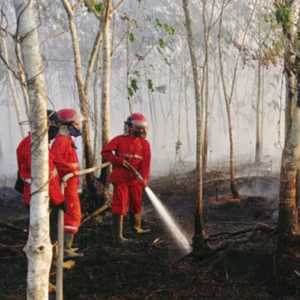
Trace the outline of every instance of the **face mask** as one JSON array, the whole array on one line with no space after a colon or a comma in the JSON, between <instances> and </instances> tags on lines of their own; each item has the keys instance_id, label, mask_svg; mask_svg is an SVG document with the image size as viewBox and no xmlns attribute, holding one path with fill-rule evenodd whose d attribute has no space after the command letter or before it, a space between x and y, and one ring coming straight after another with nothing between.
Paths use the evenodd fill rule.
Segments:
<instances>
[{"instance_id":1,"label":"face mask","mask_svg":"<svg viewBox=\"0 0 300 300\"><path fill-rule=\"evenodd\" d=\"M54 126L50 126L48 132L48 137L49 141L55 138L56 135L58 134L59 128Z\"/></svg>"},{"instance_id":2,"label":"face mask","mask_svg":"<svg viewBox=\"0 0 300 300\"><path fill-rule=\"evenodd\" d=\"M146 130L143 128L135 128L132 130L132 134L137 137L140 137L145 138L146 136Z\"/></svg>"},{"instance_id":3,"label":"face mask","mask_svg":"<svg viewBox=\"0 0 300 300\"><path fill-rule=\"evenodd\" d=\"M81 134L80 130L76 128L73 126L69 126L68 129L70 135L74 137L78 137L82 135Z\"/></svg>"}]
</instances>

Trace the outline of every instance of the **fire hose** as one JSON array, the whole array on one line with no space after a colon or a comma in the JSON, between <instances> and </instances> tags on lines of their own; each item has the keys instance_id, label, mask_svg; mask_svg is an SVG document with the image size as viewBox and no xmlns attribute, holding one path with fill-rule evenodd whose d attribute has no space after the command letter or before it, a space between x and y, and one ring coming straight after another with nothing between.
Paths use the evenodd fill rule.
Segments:
<instances>
[{"instance_id":1,"label":"fire hose","mask_svg":"<svg viewBox=\"0 0 300 300\"><path fill-rule=\"evenodd\" d=\"M63 209L59 209L58 214L58 219L57 223L58 231L58 251L56 261L56 300L63 300L63 268L64 246L64 213ZM80 176L88 174L104 168L111 164L109 162L96 166L67 174L63 177L61 185L61 190L64 195L64 188L68 180L75 176Z\"/></svg>"}]
</instances>

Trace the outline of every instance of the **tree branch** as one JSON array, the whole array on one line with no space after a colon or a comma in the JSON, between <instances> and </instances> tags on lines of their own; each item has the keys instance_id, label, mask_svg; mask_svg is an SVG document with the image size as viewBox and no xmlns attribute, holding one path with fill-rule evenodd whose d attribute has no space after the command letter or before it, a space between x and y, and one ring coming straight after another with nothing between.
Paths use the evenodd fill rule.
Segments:
<instances>
[{"instance_id":1,"label":"tree branch","mask_svg":"<svg viewBox=\"0 0 300 300\"><path fill-rule=\"evenodd\" d=\"M97 58L97 54L98 54L101 43L102 42L103 32L102 27L101 29L102 22L100 22L99 27L96 38L95 39L92 50L90 55L89 60L86 76L85 81L85 90L86 94L88 94L88 90L89 84L91 77L92 73L94 69Z\"/></svg>"},{"instance_id":2,"label":"tree branch","mask_svg":"<svg viewBox=\"0 0 300 300\"><path fill-rule=\"evenodd\" d=\"M114 7L113 6L112 13L113 13L123 4L124 0L119 0Z\"/></svg>"}]
</instances>

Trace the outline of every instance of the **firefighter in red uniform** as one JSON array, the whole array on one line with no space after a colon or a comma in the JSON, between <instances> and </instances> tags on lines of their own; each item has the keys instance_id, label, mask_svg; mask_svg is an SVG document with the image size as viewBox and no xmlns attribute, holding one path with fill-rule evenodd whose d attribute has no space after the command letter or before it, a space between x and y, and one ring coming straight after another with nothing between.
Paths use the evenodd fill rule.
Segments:
<instances>
[{"instance_id":1,"label":"firefighter in red uniform","mask_svg":"<svg viewBox=\"0 0 300 300\"><path fill-rule=\"evenodd\" d=\"M76 173L79 169L79 162L73 137L77 137L81 135L80 128L80 122L78 113L73 109L61 109L57 113L60 123L60 127L59 132L54 141L51 148L54 158L54 162L59 174L61 180L67 173ZM72 247L74 236L78 231L81 223L81 212L80 201L78 191L79 180L78 176L74 176L67 181L64 191L65 201L64 227L65 235L65 257L78 257L84 254L79 253Z\"/></svg>"},{"instance_id":2,"label":"firefighter in red uniform","mask_svg":"<svg viewBox=\"0 0 300 300\"><path fill-rule=\"evenodd\" d=\"M123 220L129 209L133 216L133 226L134 230L138 235L150 230L142 230L142 218L141 214L142 208L142 192L149 179L150 171L151 152L149 143L146 139L147 129L147 122L144 116L139 113L133 113L125 123L126 133L112 139L103 149L101 153L104 159L112 163L113 169L111 174L108 180L113 184L114 188L112 203L113 225L113 235L115 240L119 242L126 241L123 234ZM133 166L142 176L145 182L140 182L129 166Z\"/></svg>"},{"instance_id":3,"label":"firefighter in red uniform","mask_svg":"<svg viewBox=\"0 0 300 300\"><path fill-rule=\"evenodd\" d=\"M31 190L30 186L31 182L31 132L19 144L17 148L18 178L19 183L15 184L19 186L18 191L22 192L23 196L23 200L26 206L29 206L31 198ZM65 201L60 189L60 183L58 175L53 162L53 156L51 152L49 152L49 193L50 203L55 206L61 205ZM48 132L49 142L55 137L58 131L58 121L56 113L52 109L47 111L48 118L49 128Z\"/></svg>"}]
</instances>

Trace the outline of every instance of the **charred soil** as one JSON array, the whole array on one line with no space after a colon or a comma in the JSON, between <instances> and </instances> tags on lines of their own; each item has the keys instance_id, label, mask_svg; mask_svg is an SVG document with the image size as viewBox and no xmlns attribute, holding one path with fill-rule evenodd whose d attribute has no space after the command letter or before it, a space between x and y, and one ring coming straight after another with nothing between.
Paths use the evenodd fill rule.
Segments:
<instances>
[{"instance_id":1,"label":"charred soil","mask_svg":"<svg viewBox=\"0 0 300 300\"><path fill-rule=\"evenodd\" d=\"M138 237L131 233L127 223L125 233L133 240L126 245L116 247L111 241L111 217L110 212L103 216L101 222L93 220L85 223L82 227L76 241L85 254L83 258L77 260L74 268L64 272L65 300L128 299L246 299L290 299L300 299L300 284L297 280L300 276L300 270L295 269L296 283L279 289L273 277L273 255L276 237L278 179L274 177L243 177L238 179L238 184L242 197L238 202L230 197L228 180L222 178L207 178L205 197L206 230L209 245L214 251L205 257L197 258L180 250L146 198L144 202L144 226L151 229L151 233ZM0 300L25 299L26 282L26 259L22 251L28 234L17 228L26 228L24 220L9 220L11 227L0 223ZM150 184L191 241L193 233L194 194L193 173L181 177L171 176L155 180Z\"/></svg>"}]
</instances>

